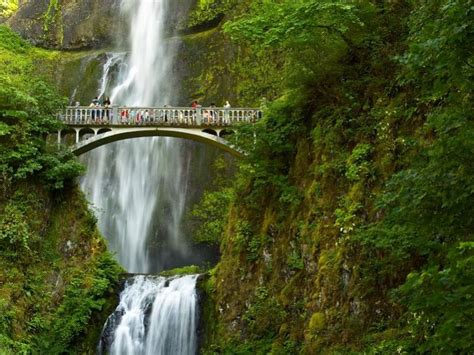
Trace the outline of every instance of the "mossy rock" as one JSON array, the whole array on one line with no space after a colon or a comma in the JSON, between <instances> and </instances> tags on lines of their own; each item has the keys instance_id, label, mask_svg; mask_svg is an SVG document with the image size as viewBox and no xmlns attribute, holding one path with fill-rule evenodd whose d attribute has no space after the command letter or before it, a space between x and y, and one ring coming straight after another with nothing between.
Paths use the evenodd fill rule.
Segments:
<instances>
[{"instance_id":1,"label":"mossy rock","mask_svg":"<svg viewBox=\"0 0 474 355\"><path fill-rule=\"evenodd\" d=\"M325 325L326 322L324 313L320 312L315 312L311 317L308 327L308 331L312 334L321 330L324 329Z\"/></svg>"},{"instance_id":2,"label":"mossy rock","mask_svg":"<svg viewBox=\"0 0 474 355\"><path fill-rule=\"evenodd\" d=\"M175 276L198 274L202 272L202 271L199 266L193 265L189 265L191 266L186 266L169 270L167 270L160 272L160 276L168 277Z\"/></svg>"}]
</instances>

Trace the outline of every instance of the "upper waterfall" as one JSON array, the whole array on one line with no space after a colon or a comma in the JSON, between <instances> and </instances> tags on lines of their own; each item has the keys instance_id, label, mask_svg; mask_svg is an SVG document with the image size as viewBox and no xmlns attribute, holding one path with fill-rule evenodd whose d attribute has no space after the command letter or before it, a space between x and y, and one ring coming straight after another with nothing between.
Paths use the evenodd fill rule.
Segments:
<instances>
[{"instance_id":1,"label":"upper waterfall","mask_svg":"<svg viewBox=\"0 0 474 355\"><path fill-rule=\"evenodd\" d=\"M81 186L97 211L100 228L123 267L129 272L138 273L155 272L192 263L201 263L203 253L207 259L210 253L204 248L191 248L185 221L185 214L200 195L210 177L209 166L218 152L201 144L174 138L140 138L106 145L80 157L88 168L86 176L81 180ZM157 106L174 102L178 97L172 70L178 39L168 40L164 23L169 17L171 0L122 0L121 11L127 21L123 25L129 27L128 50L107 53L98 85L97 95L110 96L113 105L142 106Z\"/></svg>"},{"instance_id":2,"label":"upper waterfall","mask_svg":"<svg viewBox=\"0 0 474 355\"><path fill-rule=\"evenodd\" d=\"M173 43L165 40L165 22L168 11L168 1L146 0L122 0L122 10L130 20L130 35L129 39L130 49L130 54L128 58L126 71L118 84L113 90L111 96L111 101L132 106L137 105L147 106L168 104L171 98L170 70L175 52L175 47Z\"/></svg>"}]
</instances>

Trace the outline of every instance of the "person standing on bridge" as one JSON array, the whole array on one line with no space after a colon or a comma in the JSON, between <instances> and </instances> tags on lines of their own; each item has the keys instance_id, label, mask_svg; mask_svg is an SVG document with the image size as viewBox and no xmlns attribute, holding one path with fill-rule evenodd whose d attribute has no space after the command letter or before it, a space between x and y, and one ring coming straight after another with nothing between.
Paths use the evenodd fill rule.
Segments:
<instances>
[{"instance_id":1,"label":"person standing on bridge","mask_svg":"<svg viewBox=\"0 0 474 355\"><path fill-rule=\"evenodd\" d=\"M160 117L162 121L164 121L166 124L168 121L168 105L166 104L163 106L164 110L162 112Z\"/></svg>"},{"instance_id":2,"label":"person standing on bridge","mask_svg":"<svg viewBox=\"0 0 474 355\"><path fill-rule=\"evenodd\" d=\"M89 107L94 109L91 110L91 117L92 121L100 120L100 111L96 108L100 107L100 102L97 96L92 100L92 101Z\"/></svg>"},{"instance_id":3,"label":"person standing on bridge","mask_svg":"<svg viewBox=\"0 0 474 355\"><path fill-rule=\"evenodd\" d=\"M137 110L136 113L135 121L137 125L141 124L143 121L143 117L142 112L141 110Z\"/></svg>"},{"instance_id":4,"label":"person standing on bridge","mask_svg":"<svg viewBox=\"0 0 474 355\"><path fill-rule=\"evenodd\" d=\"M231 107L231 106L228 100L225 101L224 110L225 108L224 115L224 124L228 124L229 122L229 110Z\"/></svg>"},{"instance_id":5,"label":"person standing on bridge","mask_svg":"<svg viewBox=\"0 0 474 355\"><path fill-rule=\"evenodd\" d=\"M122 109L120 114L121 116L121 123L124 124L129 124L129 114L128 109L124 108L126 109Z\"/></svg>"},{"instance_id":6,"label":"person standing on bridge","mask_svg":"<svg viewBox=\"0 0 474 355\"><path fill-rule=\"evenodd\" d=\"M103 105L104 108L103 113L103 118L105 118L105 122L108 122L110 118L110 110L111 102L109 97L108 96L104 98Z\"/></svg>"}]
</instances>

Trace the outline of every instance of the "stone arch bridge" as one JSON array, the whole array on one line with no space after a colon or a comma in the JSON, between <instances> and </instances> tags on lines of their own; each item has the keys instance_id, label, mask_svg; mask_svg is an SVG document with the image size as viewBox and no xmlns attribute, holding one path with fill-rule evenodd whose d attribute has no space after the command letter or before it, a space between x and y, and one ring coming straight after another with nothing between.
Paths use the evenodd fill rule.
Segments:
<instances>
[{"instance_id":1,"label":"stone arch bridge","mask_svg":"<svg viewBox=\"0 0 474 355\"><path fill-rule=\"evenodd\" d=\"M182 107L178 108L172 107L112 107L108 108L74 107L68 107L59 116L60 120L65 123L65 128L59 130L57 136L58 144L63 143L68 135L73 140L72 150L76 155L80 155L100 146L117 141L131 138L156 136L175 137L194 140L215 146L237 156L243 155L226 140L225 136L233 133L232 127L240 123L254 123L263 116L261 110L249 108L192 108Z\"/></svg>"}]
</instances>

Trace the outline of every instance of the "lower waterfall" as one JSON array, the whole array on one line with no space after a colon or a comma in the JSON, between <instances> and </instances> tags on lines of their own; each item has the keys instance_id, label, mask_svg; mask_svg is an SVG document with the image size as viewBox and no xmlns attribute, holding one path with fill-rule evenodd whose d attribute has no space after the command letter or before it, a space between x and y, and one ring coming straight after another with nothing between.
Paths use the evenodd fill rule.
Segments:
<instances>
[{"instance_id":1,"label":"lower waterfall","mask_svg":"<svg viewBox=\"0 0 474 355\"><path fill-rule=\"evenodd\" d=\"M127 280L125 287L120 296L120 302L114 313L110 316L105 325L99 347L99 353L107 353L119 355L163 355L167 354L184 355L195 355L197 348L196 326L197 322L197 302L196 285L197 275L189 275L184 277L168 278L156 276L136 276Z\"/></svg>"},{"instance_id":2,"label":"lower waterfall","mask_svg":"<svg viewBox=\"0 0 474 355\"><path fill-rule=\"evenodd\" d=\"M201 195L196 186L204 186L211 176L207 174L210 159L215 156L213 150L194 142L177 141L170 138L145 138L132 141L118 142L98 149L84 156L83 160L88 166L88 173L82 180L81 187L95 207L100 227L120 263L130 273L157 273L166 268L175 268L193 263L202 264L206 260L211 260L205 252L196 248L183 228L186 218L186 207ZM198 321L198 306L195 286L197 275L171 278L150 275L129 277L125 282L120 297L119 305L104 326L99 347L101 354L189 354L197 354L196 326Z\"/></svg>"}]
</instances>

